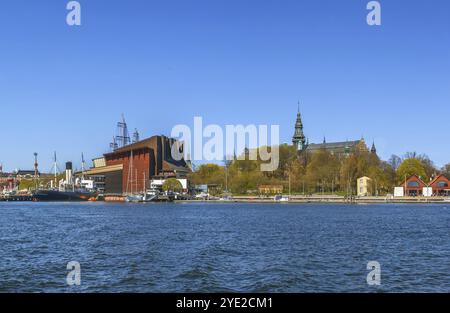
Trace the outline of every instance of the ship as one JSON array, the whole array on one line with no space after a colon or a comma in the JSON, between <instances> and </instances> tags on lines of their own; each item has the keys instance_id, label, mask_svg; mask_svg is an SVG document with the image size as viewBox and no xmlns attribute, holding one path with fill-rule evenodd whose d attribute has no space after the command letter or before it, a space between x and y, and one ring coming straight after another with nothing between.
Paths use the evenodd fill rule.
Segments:
<instances>
[{"instance_id":1,"label":"ship","mask_svg":"<svg viewBox=\"0 0 450 313\"><path fill-rule=\"evenodd\" d=\"M97 198L97 192L80 190L72 191L50 190L38 190L32 194L32 200L37 202L44 201L95 201Z\"/></svg>"},{"instance_id":2,"label":"ship","mask_svg":"<svg viewBox=\"0 0 450 313\"><path fill-rule=\"evenodd\" d=\"M82 177L80 181L74 179L72 167L72 162L66 162L65 179L59 182L59 188L54 188L57 183L57 169L56 154L55 152L54 167L55 171L54 175L55 175L54 181L51 181L51 187L48 189L38 189L32 193L32 201L40 202L41 201L49 202L58 201L96 201L99 193L94 189L92 184L91 188L86 188L85 186L88 181L84 180L84 158L82 155Z\"/></svg>"}]
</instances>

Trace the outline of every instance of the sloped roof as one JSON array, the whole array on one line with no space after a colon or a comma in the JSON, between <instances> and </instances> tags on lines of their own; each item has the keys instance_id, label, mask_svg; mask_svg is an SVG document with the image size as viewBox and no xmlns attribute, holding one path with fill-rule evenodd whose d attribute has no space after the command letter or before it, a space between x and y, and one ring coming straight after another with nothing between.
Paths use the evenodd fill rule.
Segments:
<instances>
[{"instance_id":1,"label":"sloped roof","mask_svg":"<svg viewBox=\"0 0 450 313\"><path fill-rule=\"evenodd\" d=\"M126 152L143 148L149 147L151 141L158 137L159 136L152 136L152 137L133 143L123 147L121 147L113 151L114 152L106 153L105 155L115 154L117 153ZM165 136L160 136L163 137Z\"/></svg>"},{"instance_id":2,"label":"sloped roof","mask_svg":"<svg viewBox=\"0 0 450 313\"><path fill-rule=\"evenodd\" d=\"M418 175L415 174L406 179L406 184L407 186L407 183L413 180L416 180L417 181L424 186L426 186L428 185L424 182L423 181ZM401 187L408 187L406 186L405 185L405 181L403 181L401 185L399 186Z\"/></svg>"},{"instance_id":3,"label":"sloped roof","mask_svg":"<svg viewBox=\"0 0 450 313\"><path fill-rule=\"evenodd\" d=\"M432 185L438 181L438 180L443 179L447 181L448 182L450 182L450 180L444 175L442 174L437 176L428 184L431 185Z\"/></svg>"},{"instance_id":4,"label":"sloped roof","mask_svg":"<svg viewBox=\"0 0 450 313\"><path fill-rule=\"evenodd\" d=\"M117 165L105 166L101 167L93 168L84 172L85 175L95 175L102 174L110 172L120 171L123 170L123 164L119 164Z\"/></svg>"}]
</instances>

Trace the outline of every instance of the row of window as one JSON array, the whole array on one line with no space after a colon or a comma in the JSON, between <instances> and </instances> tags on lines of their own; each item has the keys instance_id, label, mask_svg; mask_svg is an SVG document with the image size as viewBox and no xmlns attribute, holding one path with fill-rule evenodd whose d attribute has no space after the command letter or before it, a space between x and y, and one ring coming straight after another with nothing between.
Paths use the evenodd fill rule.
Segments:
<instances>
[{"instance_id":1,"label":"row of window","mask_svg":"<svg viewBox=\"0 0 450 313\"><path fill-rule=\"evenodd\" d=\"M420 186L419 182L415 181L410 181L407 186L410 188L419 188ZM445 188L449 187L448 183L444 181L440 181L437 183L437 187L440 188Z\"/></svg>"}]
</instances>

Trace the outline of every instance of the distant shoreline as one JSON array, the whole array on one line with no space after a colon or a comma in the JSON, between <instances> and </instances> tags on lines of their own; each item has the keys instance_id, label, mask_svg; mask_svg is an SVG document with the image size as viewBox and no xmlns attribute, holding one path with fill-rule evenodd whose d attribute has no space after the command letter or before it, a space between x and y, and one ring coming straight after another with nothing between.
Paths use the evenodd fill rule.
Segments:
<instances>
[{"instance_id":1,"label":"distant shoreline","mask_svg":"<svg viewBox=\"0 0 450 313\"><path fill-rule=\"evenodd\" d=\"M293 196L289 197L289 201L275 201L274 198L261 198L253 196L237 196L229 200L212 199L208 200L174 200L178 203L182 202L205 203L246 203L269 204L277 203L280 204L309 204L313 203L346 204L390 204L388 203L397 204L407 203L412 204L444 204L448 203L450 206L450 198L438 197L398 197L394 198L384 197L356 197L351 200L338 196L312 196L308 197L298 196Z\"/></svg>"}]
</instances>

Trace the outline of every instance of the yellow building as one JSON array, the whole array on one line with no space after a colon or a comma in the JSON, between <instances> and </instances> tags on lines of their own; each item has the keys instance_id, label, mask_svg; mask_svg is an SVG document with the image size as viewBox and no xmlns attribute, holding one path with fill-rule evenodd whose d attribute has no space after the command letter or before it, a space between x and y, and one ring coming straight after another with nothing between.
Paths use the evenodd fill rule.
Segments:
<instances>
[{"instance_id":1,"label":"yellow building","mask_svg":"<svg viewBox=\"0 0 450 313\"><path fill-rule=\"evenodd\" d=\"M281 185L261 185L258 187L260 195L261 194L281 194L283 191L283 186Z\"/></svg>"},{"instance_id":2,"label":"yellow building","mask_svg":"<svg viewBox=\"0 0 450 313\"><path fill-rule=\"evenodd\" d=\"M364 176L365 177L358 178L357 181L357 195L360 196L369 196L371 195L370 188L371 182L371 178Z\"/></svg>"}]
</instances>

